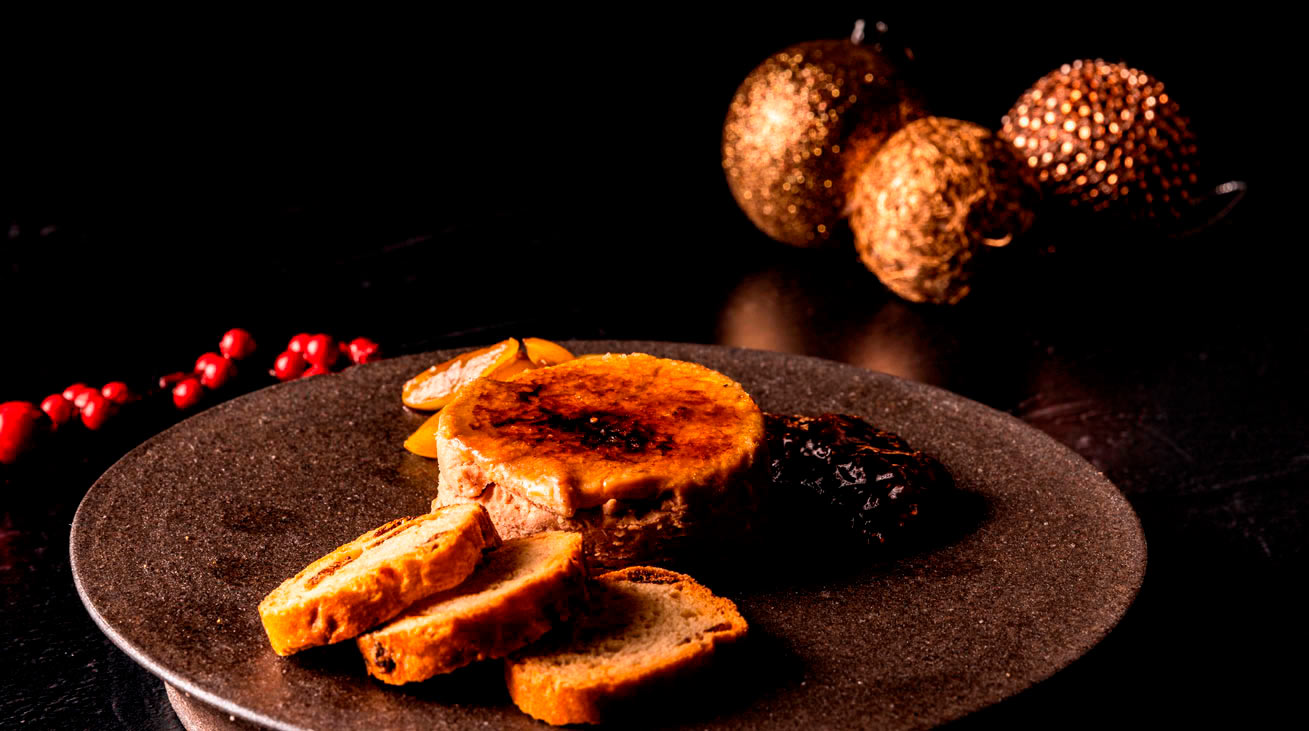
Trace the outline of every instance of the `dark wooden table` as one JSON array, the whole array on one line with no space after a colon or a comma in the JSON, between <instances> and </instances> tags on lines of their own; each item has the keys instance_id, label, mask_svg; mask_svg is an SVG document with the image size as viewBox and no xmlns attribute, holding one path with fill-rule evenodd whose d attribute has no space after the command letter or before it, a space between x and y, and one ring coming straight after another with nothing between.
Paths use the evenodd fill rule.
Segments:
<instances>
[{"instance_id":1,"label":"dark wooden table","mask_svg":"<svg viewBox=\"0 0 1309 731\"><path fill-rule=\"evenodd\" d=\"M106 118L103 124L145 148L144 168L114 179L134 157L100 139L56 145L59 129L23 148L35 163L7 176L0 302L5 316L0 399L38 400L74 381L128 380L139 388L166 372L185 368L229 326L248 327L262 344L253 365L224 398L271 383L262 372L291 333L303 331L372 336L391 354L490 342L509 336L632 338L721 343L822 356L938 385L1017 416L1080 452L1119 486L1141 516L1149 545L1149 571L1140 597L1118 628L1087 657L1030 691L968 719L961 726L1261 721L1298 709L1290 668L1302 660L1309 435L1302 224L1281 175L1288 163L1267 145L1247 158L1245 145L1266 131L1250 115L1223 102L1250 102L1265 59L1230 55L1213 66L1214 39L1242 33L1200 19L1162 48L1150 40L1170 26L1164 19L1106 40L1093 32L1016 47L1035 26L986 26L978 39L963 25L916 41L949 113L988 122L1044 70L1104 45L1189 92L1214 144L1217 176L1249 179L1251 192L1230 217L1200 235L1176 241L1139 228L1100 228L1050 215L1027 240L1002 253L973 296L953 309L913 305L890 296L845 248L804 252L775 245L753 230L733 206L717 166L717 126L733 87L759 57L789 42L838 33L847 21L759 22L736 34L726 22L694 31L679 61L658 55L672 21L590 47L561 42L566 59L590 71L559 89L539 65L556 43L538 40L492 61L494 91L523 103L477 100L486 117L453 115L478 83L449 76L451 98L424 102L411 113L392 101L411 75L362 100L373 65L344 83L353 111L327 128L311 124L339 105L316 75L288 102L270 80L248 97L211 80L199 88L236 107L164 130L168 143L145 144L152 133ZM67 530L81 495L101 471L131 447L179 418L162 397L127 411L100 434L67 433L0 475L0 719L12 727L177 729L159 682L110 645L83 611L68 574ZM985 53L1000 80L946 72ZM356 122L370 138L327 154L326 145ZM234 124L257 106L272 122L262 133ZM51 112L32 112L32 127L79 104L66 99ZM202 93L181 91L183 111L199 110Z\"/></svg>"}]
</instances>

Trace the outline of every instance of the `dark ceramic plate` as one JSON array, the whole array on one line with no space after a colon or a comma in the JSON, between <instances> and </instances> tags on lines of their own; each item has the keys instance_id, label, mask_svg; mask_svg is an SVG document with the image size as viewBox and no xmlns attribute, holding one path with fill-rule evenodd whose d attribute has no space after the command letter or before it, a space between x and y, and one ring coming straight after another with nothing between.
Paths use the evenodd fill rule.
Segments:
<instances>
[{"instance_id":1,"label":"dark ceramic plate","mask_svg":"<svg viewBox=\"0 0 1309 731\"><path fill-rule=\"evenodd\" d=\"M710 728L919 727L951 720L1010 696L1064 668L1103 638L1128 608L1144 578L1145 546L1137 516L1115 487L1077 455L1020 421L945 391L823 360L718 347L646 342L573 342L574 352L641 351L699 362L739 379L764 409L791 412L850 412L896 432L942 461L980 510L971 528L931 548L897 558L740 575L721 571L699 576L713 589L735 599L751 626L750 638L716 663L713 674L649 722ZM412 687L390 688L367 679L351 642L280 659L269 648L255 608L267 592L315 558L388 519L426 511L436 490L435 464L405 452L400 443L423 419L399 407L399 386L413 373L453 352L402 358L266 389L198 414L135 449L107 472L88 492L72 524L71 557L76 585L91 615L115 643L149 670L222 714L278 728L512 728L538 725L510 704L496 663L486 663Z\"/></svg>"}]
</instances>

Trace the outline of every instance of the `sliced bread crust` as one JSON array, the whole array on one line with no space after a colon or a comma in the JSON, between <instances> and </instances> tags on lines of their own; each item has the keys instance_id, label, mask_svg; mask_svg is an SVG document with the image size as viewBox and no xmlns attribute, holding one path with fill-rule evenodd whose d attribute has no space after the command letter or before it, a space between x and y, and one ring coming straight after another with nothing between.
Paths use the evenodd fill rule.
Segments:
<instances>
[{"instance_id":1,"label":"sliced bread crust","mask_svg":"<svg viewBox=\"0 0 1309 731\"><path fill-rule=\"evenodd\" d=\"M429 514L395 520L366 533L317 560L269 593L259 605L260 616L272 647L280 655L288 655L307 648L347 640L392 617L417 600L459 584L472 573L484 550L497 546L501 542L484 508L470 504L444 508Z\"/></svg>"},{"instance_id":2,"label":"sliced bread crust","mask_svg":"<svg viewBox=\"0 0 1309 731\"><path fill-rule=\"evenodd\" d=\"M511 540L488 554L486 560L465 583L416 603L387 624L356 639L369 674L390 685L421 681L483 659L501 658L544 636L550 629L571 617L584 597L585 583L582 536L577 533L551 531Z\"/></svg>"},{"instance_id":3,"label":"sliced bread crust","mask_svg":"<svg viewBox=\"0 0 1309 731\"><path fill-rule=\"evenodd\" d=\"M604 722L633 700L663 688L666 683L707 663L717 646L742 638L749 628L732 601L714 595L687 575L658 568L639 566L603 574L591 585L592 606L587 616L574 623L572 632L526 649L506 661L506 682L510 695L519 709L535 718L553 725Z\"/></svg>"}]
</instances>

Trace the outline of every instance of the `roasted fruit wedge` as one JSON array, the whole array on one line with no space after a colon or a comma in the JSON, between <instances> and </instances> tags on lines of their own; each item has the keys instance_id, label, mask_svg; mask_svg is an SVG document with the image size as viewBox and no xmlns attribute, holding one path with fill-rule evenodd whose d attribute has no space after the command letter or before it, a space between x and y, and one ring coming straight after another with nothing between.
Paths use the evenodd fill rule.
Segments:
<instances>
[{"instance_id":1,"label":"roasted fruit wedge","mask_svg":"<svg viewBox=\"0 0 1309 731\"><path fill-rule=\"evenodd\" d=\"M574 359L574 355L570 351L551 341L537 338L524 338L523 343L527 358L534 368L544 368Z\"/></svg>"},{"instance_id":2,"label":"roasted fruit wedge","mask_svg":"<svg viewBox=\"0 0 1309 731\"><path fill-rule=\"evenodd\" d=\"M402 400L405 405L418 410L435 411L440 409L453 398L459 388L483 376L491 375L503 366L515 366L520 356L520 346L518 340L510 338L491 346L464 354L443 363L432 366L406 382L402 390Z\"/></svg>"},{"instance_id":3,"label":"roasted fruit wedge","mask_svg":"<svg viewBox=\"0 0 1309 731\"><path fill-rule=\"evenodd\" d=\"M438 412L426 420L404 443L404 447L409 451L417 455L433 459L438 458L435 436L437 429L440 413Z\"/></svg>"},{"instance_id":4,"label":"roasted fruit wedge","mask_svg":"<svg viewBox=\"0 0 1309 731\"><path fill-rule=\"evenodd\" d=\"M573 354L554 342L537 338L526 338L521 341L511 338L491 346L464 354L443 363L432 366L408 381L402 389L402 401L406 406L423 411L438 411L451 401L458 390L481 376L505 380L525 371L552 366L575 358ZM436 458L435 433L439 414L435 414L406 440L404 446L410 451L423 457Z\"/></svg>"}]
</instances>

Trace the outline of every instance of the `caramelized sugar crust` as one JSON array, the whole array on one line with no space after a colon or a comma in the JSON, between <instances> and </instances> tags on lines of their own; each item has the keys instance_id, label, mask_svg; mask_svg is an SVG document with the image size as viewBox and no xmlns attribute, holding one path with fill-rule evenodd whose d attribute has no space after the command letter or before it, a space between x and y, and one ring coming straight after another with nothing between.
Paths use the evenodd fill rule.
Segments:
<instances>
[{"instance_id":1,"label":"caramelized sugar crust","mask_svg":"<svg viewBox=\"0 0 1309 731\"><path fill-rule=\"evenodd\" d=\"M692 363L634 354L586 357L544 369L528 371L504 381L483 379L465 388L442 414L437 434L479 467L491 481L509 485L534 501L564 515L614 499L644 499L669 491L725 486L733 474L753 464L763 439L762 412L740 385L720 373Z\"/></svg>"}]
</instances>

